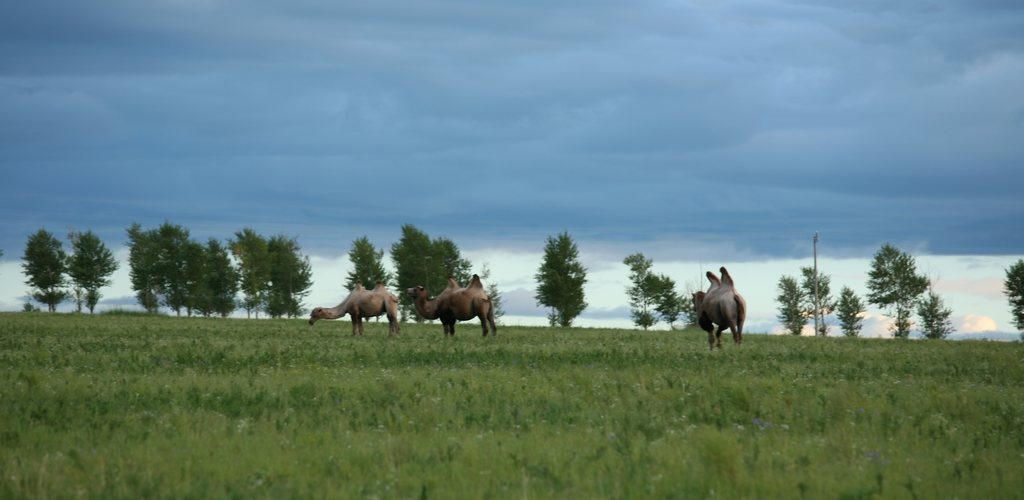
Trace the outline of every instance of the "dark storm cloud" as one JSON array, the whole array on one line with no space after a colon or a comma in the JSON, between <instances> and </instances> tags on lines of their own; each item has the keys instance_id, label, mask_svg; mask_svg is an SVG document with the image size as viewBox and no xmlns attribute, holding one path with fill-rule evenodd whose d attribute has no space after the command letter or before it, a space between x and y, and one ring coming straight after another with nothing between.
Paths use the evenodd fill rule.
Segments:
<instances>
[{"instance_id":1,"label":"dark storm cloud","mask_svg":"<svg viewBox=\"0 0 1024 500\"><path fill-rule=\"evenodd\" d=\"M0 10L0 211L3 248L20 248L27 234L42 226L92 228L120 239L129 223L178 222L202 236L226 237L244 225L301 237L304 244L327 252L363 233L393 241L405 222L465 244L540 242L563 229L588 241L668 252L729 252L750 259L807 253L803 240L818 229L847 254L860 255L887 241L936 253L1013 254L1024 248L1024 232L1012 230L1024 216L1015 180L1024 156L1024 12L1013 2L644 2L274 2L210 1L16 2Z\"/></svg>"}]
</instances>

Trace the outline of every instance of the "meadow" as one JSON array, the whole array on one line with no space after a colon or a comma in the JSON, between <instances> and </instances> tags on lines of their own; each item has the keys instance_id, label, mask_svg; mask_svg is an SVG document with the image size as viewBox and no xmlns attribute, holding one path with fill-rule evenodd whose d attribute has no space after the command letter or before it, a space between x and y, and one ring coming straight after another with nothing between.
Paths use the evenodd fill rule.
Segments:
<instances>
[{"instance_id":1,"label":"meadow","mask_svg":"<svg viewBox=\"0 0 1024 500\"><path fill-rule=\"evenodd\" d=\"M321 322L311 329L301 320L220 320L154 316L0 313L0 498L100 497L385 498L1006 498L1024 492L1024 343L747 336L742 348L726 342L722 351L709 352L703 332L499 327L499 337L481 338L476 321L461 325L457 337L443 338L440 325L403 324L401 337L387 338L386 323L369 323L364 337L352 338L349 321Z\"/></svg>"}]
</instances>

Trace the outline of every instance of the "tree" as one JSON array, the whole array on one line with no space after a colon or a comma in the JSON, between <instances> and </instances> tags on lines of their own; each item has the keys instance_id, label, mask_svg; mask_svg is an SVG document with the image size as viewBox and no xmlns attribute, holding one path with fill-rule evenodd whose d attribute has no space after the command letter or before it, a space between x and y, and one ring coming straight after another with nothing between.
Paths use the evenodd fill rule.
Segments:
<instances>
[{"instance_id":1,"label":"tree","mask_svg":"<svg viewBox=\"0 0 1024 500\"><path fill-rule=\"evenodd\" d=\"M863 319L861 315L865 310L863 303L853 290L844 286L841 290L840 297L836 306L837 317L840 323L840 327L844 335L848 337L857 337L862 327Z\"/></svg>"},{"instance_id":2,"label":"tree","mask_svg":"<svg viewBox=\"0 0 1024 500\"><path fill-rule=\"evenodd\" d=\"M566 231L555 237L547 237L544 258L535 278L538 284L535 297L539 305L551 308L548 318L552 326L570 327L573 321L587 306L584 296L584 285L586 281L586 270L579 261L579 252L575 243Z\"/></svg>"},{"instance_id":3,"label":"tree","mask_svg":"<svg viewBox=\"0 0 1024 500\"><path fill-rule=\"evenodd\" d=\"M779 295L775 298L779 305L778 313L777 317L787 332L793 335L801 335L803 326L806 324L807 316L806 317L805 303L806 297L804 291L795 278L788 276L782 276L778 283L778 289Z\"/></svg>"},{"instance_id":4,"label":"tree","mask_svg":"<svg viewBox=\"0 0 1024 500\"><path fill-rule=\"evenodd\" d=\"M126 230L129 240L129 274L132 288L136 293L136 297L140 305L149 313L156 313L159 308L159 295L161 288L160 279L157 268L158 250L157 236L155 230L143 230L140 224L135 223Z\"/></svg>"},{"instance_id":5,"label":"tree","mask_svg":"<svg viewBox=\"0 0 1024 500\"><path fill-rule=\"evenodd\" d=\"M835 307L835 302L831 296L830 287L830 276L818 271L817 276L818 317L822 319L818 325L818 330L815 334L818 336L828 336L829 325L823 320L827 315L832 313ZM802 267L801 270L803 277L801 284L805 298L807 315L813 318L815 313L815 275L814 268L810 267Z\"/></svg>"},{"instance_id":6,"label":"tree","mask_svg":"<svg viewBox=\"0 0 1024 500\"><path fill-rule=\"evenodd\" d=\"M228 242L232 254L238 262L240 278L240 289L243 294L242 305L249 318L254 311L257 318L266 301L267 290L270 279L270 266L267 240L249 227L235 233L235 239Z\"/></svg>"},{"instance_id":7,"label":"tree","mask_svg":"<svg viewBox=\"0 0 1024 500\"><path fill-rule=\"evenodd\" d=\"M911 315L919 297L928 287L928 279L917 274L915 259L911 256L886 243L874 256L867 286L869 290L868 301L884 309L888 308L891 315L895 314L895 321L891 328L896 338L906 338L909 334L912 325Z\"/></svg>"},{"instance_id":8,"label":"tree","mask_svg":"<svg viewBox=\"0 0 1024 500\"><path fill-rule=\"evenodd\" d=\"M25 283L31 287L30 295L36 300L48 306L49 312L55 312L58 305L70 296L66 289L67 281L65 274L67 270L67 256L62 247L62 243L50 233L43 228L28 238L23 257L24 261L22 265L26 279Z\"/></svg>"},{"instance_id":9,"label":"tree","mask_svg":"<svg viewBox=\"0 0 1024 500\"><path fill-rule=\"evenodd\" d=\"M185 288L187 292L184 303L187 315L191 317L193 313L202 314L209 309L210 294L207 288L206 275L207 275L205 246L189 238L184 244L185 268L181 271L184 275Z\"/></svg>"},{"instance_id":10,"label":"tree","mask_svg":"<svg viewBox=\"0 0 1024 500\"><path fill-rule=\"evenodd\" d=\"M656 304L658 288L657 276L650 272L654 262L647 258L641 253L635 253L626 257L622 262L630 268L629 278L632 285L626 290L630 305L632 318L635 325L646 330L655 324L657 320L653 310Z\"/></svg>"},{"instance_id":11,"label":"tree","mask_svg":"<svg viewBox=\"0 0 1024 500\"><path fill-rule=\"evenodd\" d=\"M471 269L472 265L470 261L462 257L459 249L453 241L443 237L432 240L432 245L433 262L439 263L439 267L436 272L445 278L446 281L448 277L453 277L462 286L467 286L472 277Z\"/></svg>"},{"instance_id":12,"label":"tree","mask_svg":"<svg viewBox=\"0 0 1024 500\"><path fill-rule=\"evenodd\" d=\"M675 282L669 276L658 274L656 278L655 288L656 292L656 296L655 311L660 315L661 319L669 323L669 328L674 329L674 323L687 314L687 309L693 309L692 302L681 297L675 290L676 286Z\"/></svg>"},{"instance_id":13,"label":"tree","mask_svg":"<svg viewBox=\"0 0 1024 500\"><path fill-rule=\"evenodd\" d=\"M215 314L227 318L236 308L236 296L239 286L239 273L232 263L229 254L229 250L216 239L210 238L203 252L204 264L204 298L199 309L199 313L208 316Z\"/></svg>"},{"instance_id":14,"label":"tree","mask_svg":"<svg viewBox=\"0 0 1024 500\"><path fill-rule=\"evenodd\" d=\"M505 315L505 312L503 308L503 298L496 282L490 279L491 275L491 271L488 264L484 263L480 272L478 273L482 281L487 282L486 290L491 302L495 319L499 321L501 317Z\"/></svg>"},{"instance_id":15,"label":"tree","mask_svg":"<svg viewBox=\"0 0 1024 500\"><path fill-rule=\"evenodd\" d=\"M354 240L348 256L354 268L348 273L345 285L347 289L352 290L357 282L361 282L368 288L373 288L377 282L383 282L387 286L391 286L392 276L385 270L382 261L384 251L375 248L366 236Z\"/></svg>"},{"instance_id":16,"label":"tree","mask_svg":"<svg viewBox=\"0 0 1024 500\"><path fill-rule=\"evenodd\" d=\"M432 239L424 232L407 223L402 228L402 236L399 241L393 244L391 250L392 260L396 266L397 284L400 289L405 289L423 285L427 291L435 294L446 288L448 277L452 277L462 286L466 286L471 278L470 271L472 267L470 262L462 257L457 246L452 240L445 238ZM411 300L404 292L399 298L403 318L414 317L421 321L414 308Z\"/></svg>"},{"instance_id":17,"label":"tree","mask_svg":"<svg viewBox=\"0 0 1024 500\"><path fill-rule=\"evenodd\" d=\"M950 317L952 313L951 309L946 307L940 297L932 291L929 291L926 297L918 303L917 311L921 324L922 331L925 337L929 339L945 339L948 335L954 331Z\"/></svg>"},{"instance_id":18,"label":"tree","mask_svg":"<svg viewBox=\"0 0 1024 500\"><path fill-rule=\"evenodd\" d=\"M156 273L160 284L161 298L163 304L180 316L182 307L188 307L191 283L194 278L194 272L189 268L190 242L188 230L179 225L166 222L156 229Z\"/></svg>"},{"instance_id":19,"label":"tree","mask_svg":"<svg viewBox=\"0 0 1024 500\"><path fill-rule=\"evenodd\" d=\"M1007 297L1010 305L1012 320L1015 326L1019 330L1024 331L1024 259L1020 259L1006 270L1006 278L1004 282L1004 293ZM1024 340L1024 334L1022 334L1022 340Z\"/></svg>"},{"instance_id":20,"label":"tree","mask_svg":"<svg viewBox=\"0 0 1024 500\"><path fill-rule=\"evenodd\" d=\"M391 246L391 256L396 269L396 278L398 287L403 290L421 285L429 292L436 294L445 287L447 277L438 272L432 272L433 262L430 236L410 224L404 224L402 228L402 237ZM412 300L403 292L399 298L403 318L415 317L417 321L423 321L415 312Z\"/></svg>"},{"instance_id":21,"label":"tree","mask_svg":"<svg viewBox=\"0 0 1024 500\"><path fill-rule=\"evenodd\" d=\"M83 233L71 232L69 236L73 252L68 261L68 273L74 285L77 311L80 312L83 301L92 315L101 296L100 289L111 284L110 276L117 270L119 266L113 254L91 230Z\"/></svg>"},{"instance_id":22,"label":"tree","mask_svg":"<svg viewBox=\"0 0 1024 500\"><path fill-rule=\"evenodd\" d=\"M307 296L312 285L312 272L308 257L302 255L300 247L295 239L290 239L284 236L274 236L267 241L267 251L270 263L269 284L267 291L265 311L273 318L285 317L297 317L302 315L302 299Z\"/></svg>"}]
</instances>

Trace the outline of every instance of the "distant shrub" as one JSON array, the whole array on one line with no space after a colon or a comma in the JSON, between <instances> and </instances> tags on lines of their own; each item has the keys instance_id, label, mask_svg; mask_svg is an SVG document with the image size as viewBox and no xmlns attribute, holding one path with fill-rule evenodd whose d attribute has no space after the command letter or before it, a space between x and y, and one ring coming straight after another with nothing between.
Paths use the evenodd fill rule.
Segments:
<instances>
[{"instance_id":1,"label":"distant shrub","mask_svg":"<svg viewBox=\"0 0 1024 500\"><path fill-rule=\"evenodd\" d=\"M147 317L156 316L162 316L165 314L159 313L151 313L143 310L139 310L118 308L111 309L100 312L100 314L110 316L143 316Z\"/></svg>"}]
</instances>

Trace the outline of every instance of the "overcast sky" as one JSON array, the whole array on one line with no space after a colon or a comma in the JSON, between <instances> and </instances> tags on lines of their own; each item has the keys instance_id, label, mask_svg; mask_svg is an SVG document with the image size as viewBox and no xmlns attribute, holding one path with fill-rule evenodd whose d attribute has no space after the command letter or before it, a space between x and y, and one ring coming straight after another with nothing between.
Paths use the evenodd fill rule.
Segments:
<instances>
[{"instance_id":1,"label":"overcast sky","mask_svg":"<svg viewBox=\"0 0 1024 500\"><path fill-rule=\"evenodd\" d=\"M809 258L813 231L820 231L832 259L868 259L886 241L917 255L1016 258L1024 253L1024 197L1020 195L1024 141L1024 4L1016 0L800 1L458 1L176 0L88 2L39 0L0 5L0 245L7 263L20 259L27 236L42 226L62 237L69 227L95 230L112 248L122 245L129 224L181 223L198 239L228 237L243 227L296 237L306 252L329 260L346 254L353 240L366 234L378 247L389 248L405 223L453 240L466 252L540 252L546 237L567 230L595 262L618 263L637 250L659 262L699 262L712 269L720 265Z\"/></svg>"}]
</instances>

